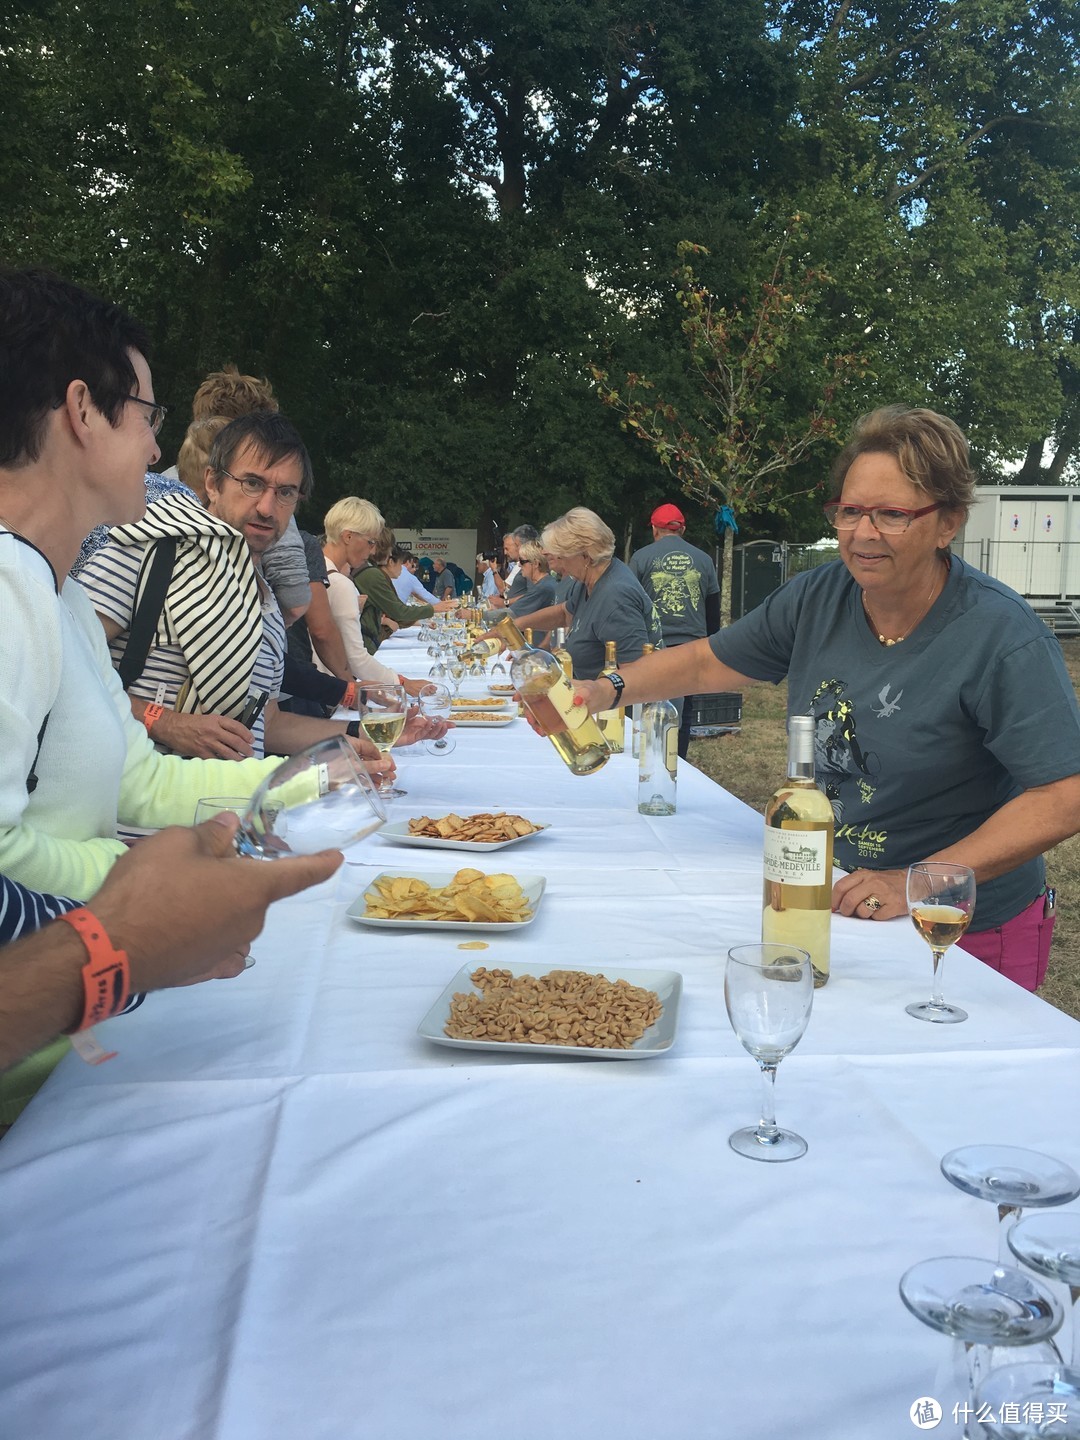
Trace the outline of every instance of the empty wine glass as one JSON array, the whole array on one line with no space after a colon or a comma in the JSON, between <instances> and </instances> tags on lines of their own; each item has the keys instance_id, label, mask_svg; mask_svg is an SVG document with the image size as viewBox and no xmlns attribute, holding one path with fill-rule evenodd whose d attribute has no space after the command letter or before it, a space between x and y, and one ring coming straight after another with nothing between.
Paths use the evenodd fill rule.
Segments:
<instances>
[{"instance_id":1,"label":"empty wine glass","mask_svg":"<svg viewBox=\"0 0 1080 1440\"><path fill-rule=\"evenodd\" d=\"M968 1019L967 1011L945 1002L942 987L943 958L947 949L964 934L970 922L975 903L975 875L970 868L952 863L927 861L909 867L907 874L907 906L916 930L931 948L933 959L932 995L930 1001L911 1004L905 1008L908 1014L921 1020L939 1023L958 1023Z\"/></svg>"},{"instance_id":2,"label":"empty wine glass","mask_svg":"<svg viewBox=\"0 0 1080 1440\"><path fill-rule=\"evenodd\" d=\"M979 1144L960 1147L947 1153L940 1162L941 1172L950 1182L966 1193L996 1203L998 1212L998 1256L1004 1263L1011 1263L1012 1256L1008 1244L1008 1222L1018 1220L1024 1207L1047 1208L1069 1203L1080 1195L1080 1175L1069 1166L1043 1153L1012 1146Z\"/></svg>"},{"instance_id":3,"label":"empty wine glass","mask_svg":"<svg viewBox=\"0 0 1080 1440\"><path fill-rule=\"evenodd\" d=\"M927 1326L964 1342L967 1353L968 1418L975 1417L975 1396L988 1367L990 1346L1018 1347L1038 1344L1054 1335L1063 1321L1062 1306L1052 1294L1023 1271L982 1258L966 1257L937 1257L917 1263L904 1274L899 1285L900 1296L907 1309Z\"/></svg>"},{"instance_id":4,"label":"empty wine glass","mask_svg":"<svg viewBox=\"0 0 1080 1440\"><path fill-rule=\"evenodd\" d=\"M1016 1363L1002 1366L991 1371L976 1391L974 1406L981 1433L988 1440L1040 1440L1052 1436L1059 1440L1080 1440L1080 1370L1057 1363Z\"/></svg>"},{"instance_id":5,"label":"empty wine glass","mask_svg":"<svg viewBox=\"0 0 1080 1440\"><path fill-rule=\"evenodd\" d=\"M381 754L387 754L401 734L408 719L408 699L404 688L401 684L365 685L361 695L359 707L361 728ZM394 785L393 781L386 777L379 779L378 792L386 799L398 798L408 793Z\"/></svg>"},{"instance_id":6,"label":"empty wine glass","mask_svg":"<svg viewBox=\"0 0 1080 1440\"><path fill-rule=\"evenodd\" d=\"M197 825L217 814L234 814L241 818L246 814L250 801L250 797L205 797L198 800L195 809L194 824Z\"/></svg>"},{"instance_id":7,"label":"empty wine glass","mask_svg":"<svg viewBox=\"0 0 1080 1440\"><path fill-rule=\"evenodd\" d=\"M449 721L452 715L452 698L447 685L433 683L424 686L418 693L419 706L422 714L427 718L439 721ZM447 732L442 738L433 740L425 740L423 744L426 752L433 755L445 755L451 753L456 747L456 740L451 732Z\"/></svg>"},{"instance_id":8,"label":"empty wine glass","mask_svg":"<svg viewBox=\"0 0 1080 1440\"><path fill-rule=\"evenodd\" d=\"M763 1077L762 1118L757 1126L740 1129L728 1137L731 1147L744 1156L765 1161L787 1161L803 1156L808 1143L794 1132L778 1129L775 1119L775 1077L780 1060L794 1048L806 1029L813 1002L813 974L808 952L780 944L752 944L730 948L725 975L725 1000L732 1027L745 1049L757 1060Z\"/></svg>"},{"instance_id":9,"label":"empty wine glass","mask_svg":"<svg viewBox=\"0 0 1080 1440\"><path fill-rule=\"evenodd\" d=\"M240 854L269 860L292 854L310 854L332 847L341 849L372 833L386 823L386 810L369 775L358 756L342 736L332 736L287 759L265 778L248 802L235 840Z\"/></svg>"},{"instance_id":10,"label":"empty wine glass","mask_svg":"<svg viewBox=\"0 0 1080 1440\"><path fill-rule=\"evenodd\" d=\"M1012 1225L1007 1234L1008 1247L1017 1259L1045 1278L1063 1283L1068 1288L1071 1314L1071 1367L1080 1373L1080 1214L1056 1211L1033 1214ZM1080 1425L1080 1411L1076 1418Z\"/></svg>"}]
</instances>

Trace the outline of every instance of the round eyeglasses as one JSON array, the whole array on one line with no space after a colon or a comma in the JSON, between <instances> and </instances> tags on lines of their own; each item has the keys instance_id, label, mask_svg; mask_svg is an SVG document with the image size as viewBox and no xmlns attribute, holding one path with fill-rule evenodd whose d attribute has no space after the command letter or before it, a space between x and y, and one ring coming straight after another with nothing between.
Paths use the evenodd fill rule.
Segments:
<instances>
[{"instance_id":1,"label":"round eyeglasses","mask_svg":"<svg viewBox=\"0 0 1080 1440\"><path fill-rule=\"evenodd\" d=\"M239 477L224 469L219 469L219 473L235 481L247 497L260 500L268 491L272 492L275 503L290 508L296 505L300 497L300 487L293 485L275 485L258 476L250 475Z\"/></svg>"},{"instance_id":2,"label":"round eyeglasses","mask_svg":"<svg viewBox=\"0 0 1080 1440\"><path fill-rule=\"evenodd\" d=\"M855 529L862 517L868 517L874 529L882 533L900 533L906 531L914 520L944 507L944 502L937 502L918 509L908 509L896 507L867 507L843 503L835 499L823 507L828 522L838 531Z\"/></svg>"}]
</instances>

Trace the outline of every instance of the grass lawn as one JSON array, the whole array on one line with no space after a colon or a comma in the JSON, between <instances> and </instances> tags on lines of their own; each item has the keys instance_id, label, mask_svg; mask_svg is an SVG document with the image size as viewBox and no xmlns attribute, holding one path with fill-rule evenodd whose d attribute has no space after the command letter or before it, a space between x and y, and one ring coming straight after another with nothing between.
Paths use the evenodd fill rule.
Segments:
<instances>
[{"instance_id":1,"label":"grass lawn","mask_svg":"<svg viewBox=\"0 0 1080 1440\"><path fill-rule=\"evenodd\" d=\"M691 743L690 762L761 813L769 797L786 771L786 687L762 684L745 691L741 734ZM1048 883L1058 890L1058 913L1047 980L1039 993L1045 1000L1080 1020L1080 835L1060 844L1047 854ZM1080 691L1080 640L1070 640L1062 644L1066 664L1074 684Z\"/></svg>"}]
</instances>

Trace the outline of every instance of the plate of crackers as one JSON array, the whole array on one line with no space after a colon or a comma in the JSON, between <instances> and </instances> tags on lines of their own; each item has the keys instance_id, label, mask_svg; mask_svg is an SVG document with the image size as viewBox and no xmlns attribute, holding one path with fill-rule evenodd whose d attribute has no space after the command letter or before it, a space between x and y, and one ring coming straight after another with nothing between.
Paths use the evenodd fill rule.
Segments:
<instances>
[{"instance_id":1,"label":"plate of crackers","mask_svg":"<svg viewBox=\"0 0 1080 1440\"><path fill-rule=\"evenodd\" d=\"M507 699L500 699L484 697L467 697L457 696L451 699L452 710L461 710L467 712L471 710L500 711L507 708L508 703Z\"/></svg>"},{"instance_id":2,"label":"plate of crackers","mask_svg":"<svg viewBox=\"0 0 1080 1440\"><path fill-rule=\"evenodd\" d=\"M510 696L515 693L516 687L513 683L489 683L488 688L491 695L498 696Z\"/></svg>"},{"instance_id":3,"label":"plate of crackers","mask_svg":"<svg viewBox=\"0 0 1080 1440\"><path fill-rule=\"evenodd\" d=\"M386 928L500 931L521 928L534 920L547 883L544 877L486 873L470 867L452 873L414 875L386 872L377 875L345 914L362 924Z\"/></svg>"},{"instance_id":4,"label":"plate of crackers","mask_svg":"<svg viewBox=\"0 0 1080 1440\"><path fill-rule=\"evenodd\" d=\"M485 709L453 709L452 718L456 728L478 727L482 726L486 728L503 727L513 724L518 718L516 708L508 709L497 709L489 707ZM506 702L494 702L497 704Z\"/></svg>"},{"instance_id":5,"label":"plate of crackers","mask_svg":"<svg viewBox=\"0 0 1080 1440\"><path fill-rule=\"evenodd\" d=\"M683 976L671 970L581 966L571 970L524 964L503 964L494 968L466 966L458 972L419 1024L418 1034L438 1045L496 1052L629 1060L655 1058L669 1051L675 1039Z\"/></svg>"},{"instance_id":6,"label":"plate of crackers","mask_svg":"<svg viewBox=\"0 0 1080 1440\"><path fill-rule=\"evenodd\" d=\"M437 849L456 849L479 852L493 851L518 843L546 830L550 826L537 824L518 815L500 812L461 816L453 813L440 817L417 817L386 825L378 833L382 839L393 843Z\"/></svg>"}]
</instances>

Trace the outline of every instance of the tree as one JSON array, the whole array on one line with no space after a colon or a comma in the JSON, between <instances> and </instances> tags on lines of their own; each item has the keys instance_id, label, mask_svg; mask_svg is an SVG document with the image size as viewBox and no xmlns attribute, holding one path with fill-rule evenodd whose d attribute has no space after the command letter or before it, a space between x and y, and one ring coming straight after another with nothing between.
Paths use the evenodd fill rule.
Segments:
<instances>
[{"instance_id":1,"label":"tree","mask_svg":"<svg viewBox=\"0 0 1080 1440\"><path fill-rule=\"evenodd\" d=\"M683 263L675 273L690 375L695 387L694 399L678 404L655 395L653 381L629 372L621 389L612 385L605 370L593 370L600 400L623 416L622 426L647 443L663 466L678 479L685 494L718 508L787 513L794 495L786 479L794 466L836 433L834 413L838 388L865 368L854 353L815 357L800 335L828 278L824 272L798 265L791 253L802 220L798 214L776 246L771 268L754 293L732 306L722 306L696 275L686 257L701 255L701 246L683 241L678 248ZM721 624L730 624L733 528L725 528L721 605ZM790 400L795 389L800 392L797 414Z\"/></svg>"}]
</instances>

